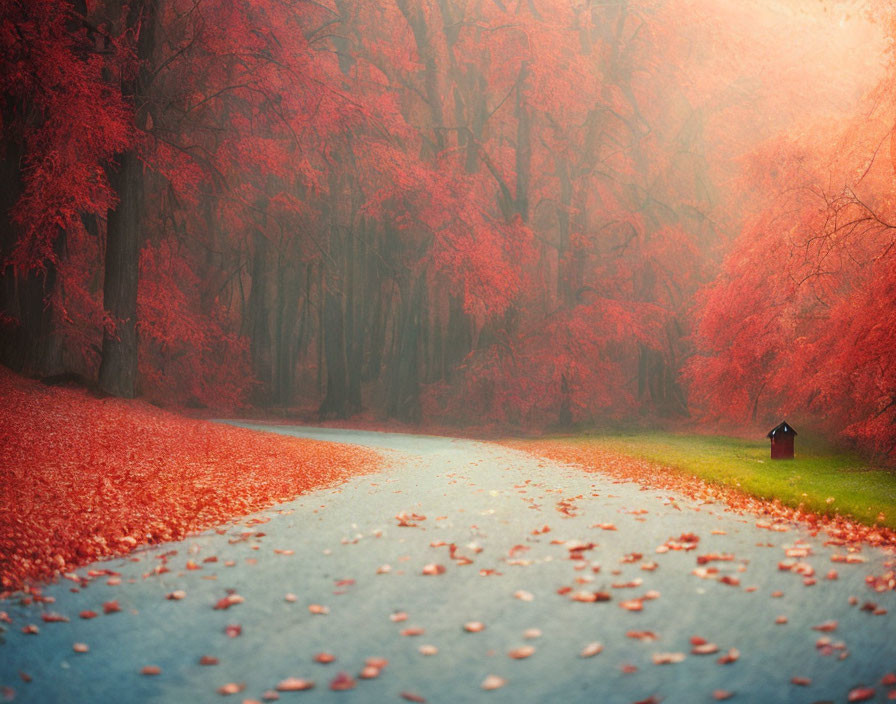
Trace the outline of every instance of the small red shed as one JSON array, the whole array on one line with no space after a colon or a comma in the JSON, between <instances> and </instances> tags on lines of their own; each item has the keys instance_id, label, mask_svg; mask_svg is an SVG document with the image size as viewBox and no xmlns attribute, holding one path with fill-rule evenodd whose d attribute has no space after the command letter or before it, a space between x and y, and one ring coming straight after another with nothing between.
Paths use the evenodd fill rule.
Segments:
<instances>
[{"instance_id":1,"label":"small red shed","mask_svg":"<svg viewBox=\"0 0 896 704\"><path fill-rule=\"evenodd\" d=\"M768 432L767 436L771 441L771 459L794 459L794 438L797 434L795 430L784 421Z\"/></svg>"}]
</instances>

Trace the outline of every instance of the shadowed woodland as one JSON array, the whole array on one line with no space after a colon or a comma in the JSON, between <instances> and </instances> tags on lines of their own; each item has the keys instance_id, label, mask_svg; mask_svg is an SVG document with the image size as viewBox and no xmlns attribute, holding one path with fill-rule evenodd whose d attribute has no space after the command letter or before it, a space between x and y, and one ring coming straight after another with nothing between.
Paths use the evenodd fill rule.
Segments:
<instances>
[{"instance_id":1,"label":"shadowed woodland","mask_svg":"<svg viewBox=\"0 0 896 704\"><path fill-rule=\"evenodd\" d=\"M785 415L885 457L896 453L896 240L893 15L878 3L670 0L548 2L540 0L334 0L325 2L198 0L3 0L0 6L2 141L0 148L0 362L39 378L78 375L108 394L182 406L311 409L324 420L366 414L403 421L541 428L625 421L652 424L680 421L762 423Z\"/></svg>"}]
</instances>

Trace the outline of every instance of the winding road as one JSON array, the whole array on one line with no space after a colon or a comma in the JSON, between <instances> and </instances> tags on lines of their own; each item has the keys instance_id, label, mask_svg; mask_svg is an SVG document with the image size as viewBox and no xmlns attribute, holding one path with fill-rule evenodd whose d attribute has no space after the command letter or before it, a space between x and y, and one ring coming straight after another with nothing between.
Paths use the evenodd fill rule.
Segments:
<instances>
[{"instance_id":1,"label":"winding road","mask_svg":"<svg viewBox=\"0 0 896 704\"><path fill-rule=\"evenodd\" d=\"M887 701L896 688L881 681L896 669L896 592L876 593L865 585L866 575L883 573L894 555L868 548L849 553L800 527L759 527L757 518L560 465L496 445L449 438L242 424L267 431L369 446L385 452L386 468L177 543L157 546L79 570L85 584L64 579L43 589L53 604L0 603L8 615L0 641L0 701L67 703L264 701L278 695L281 702L601 702L709 702L728 697L735 702L845 702L856 687L871 687L862 701ZM74 652L74 643L86 644L89 652ZM147 665L159 674L140 674Z\"/></svg>"}]
</instances>

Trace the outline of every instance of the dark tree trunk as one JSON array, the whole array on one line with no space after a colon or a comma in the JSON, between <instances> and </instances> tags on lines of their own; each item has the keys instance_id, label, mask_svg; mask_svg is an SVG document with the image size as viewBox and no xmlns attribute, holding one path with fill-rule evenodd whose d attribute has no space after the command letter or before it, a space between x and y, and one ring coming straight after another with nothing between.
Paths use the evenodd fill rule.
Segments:
<instances>
[{"instance_id":1,"label":"dark tree trunk","mask_svg":"<svg viewBox=\"0 0 896 704\"><path fill-rule=\"evenodd\" d=\"M529 74L528 62L524 61L521 66L516 91L517 140L516 149L516 185L515 210L525 223L529 221L529 195L532 153L531 148L531 122L530 109L525 98L525 89Z\"/></svg>"},{"instance_id":2,"label":"dark tree trunk","mask_svg":"<svg viewBox=\"0 0 896 704\"><path fill-rule=\"evenodd\" d=\"M120 200L117 208L109 213L105 254L104 307L113 325L104 331L98 385L101 390L112 395L130 398L136 396L138 351L137 316L137 302L139 271L139 255L142 237L141 229L143 217L143 187L142 164L135 153L129 152L122 156L119 170L113 177L113 184Z\"/></svg>"},{"instance_id":3,"label":"dark tree trunk","mask_svg":"<svg viewBox=\"0 0 896 704\"><path fill-rule=\"evenodd\" d=\"M299 312L298 329L296 335L296 352L293 367L293 375L295 371L295 365L306 358L308 344L312 333L310 331L313 327L313 322L311 319L312 285L314 269L312 262L304 265L303 276L304 293L302 299L302 303Z\"/></svg>"},{"instance_id":4,"label":"dark tree trunk","mask_svg":"<svg viewBox=\"0 0 896 704\"><path fill-rule=\"evenodd\" d=\"M569 253L569 242L571 230L570 218L572 205L572 184L569 172L569 167L565 160L557 160L557 173L560 183L560 202L558 211L557 292L562 304L567 307L572 307L575 301L574 290L572 283L573 276L570 270Z\"/></svg>"},{"instance_id":5,"label":"dark tree trunk","mask_svg":"<svg viewBox=\"0 0 896 704\"><path fill-rule=\"evenodd\" d=\"M324 341L325 317L324 288L324 266L317 266L317 304L318 320L316 344L316 387L318 395L324 393L324 379L323 375L325 367L324 349L325 345Z\"/></svg>"},{"instance_id":6,"label":"dark tree trunk","mask_svg":"<svg viewBox=\"0 0 896 704\"><path fill-rule=\"evenodd\" d=\"M564 373L561 378L561 384L560 407L558 413L558 425L562 428L570 428L572 425L571 392L567 375Z\"/></svg>"},{"instance_id":7,"label":"dark tree trunk","mask_svg":"<svg viewBox=\"0 0 896 704\"><path fill-rule=\"evenodd\" d=\"M0 190L0 271L0 323L3 333L0 337L0 362L17 371L21 371L26 360L28 335L21 318L20 307L19 277L14 267L7 262L18 241L18 229L11 220L11 211L20 197L22 188L21 177L22 144L17 135L3 138L2 151L0 162L0 183L5 184ZM10 124L12 112L4 110L2 117L4 126Z\"/></svg>"},{"instance_id":8,"label":"dark tree trunk","mask_svg":"<svg viewBox=\"0 0 896 704\"><path fill-rule=\"evenodd\" d=\"M360 316L358 312L358 297L356 293L359 286L357 272L358 266L356 252L358 245L357 238L354 233L349 233L347 238L346 275L347 280L346 291L345 316L345 326L347 333L346 359L347 365L347 391L346 414L351 415L360 412L362 406L361 385L363 349L363 342Z\"/></svg>"},{"instance_id":9,"label":"dark tree trunk","mask_svg":"<svg viewBox=\"0 0 896 704\"><path fill-rule=\"evenodd\" d=\"M386 298L380 278L380 274L376 257L368 256L365 262L367 273L365 302L368 310L369 332L366 333L367 341L367 353L364 363L363 381L370 381L379 379L382 371L382 361L386 340L388 309L385 299Z\"/></svg>"},{"instance_id":10,"label":"dark tree trunk","mask_svg":"<svg viewBox=\"0 0 896 704\"><path fill-rule=\"evenodd\" d=\"M451 295L449 302L448 330L445 339L445 364L450 373L465 357L472 348L473 344L470 320L463 309L463 302L461 296Z\"/></svg>"},{"instance_id":11,"label":"dark tree trunk","mask_svg":"<svg viewBox=\"0 0 896 704\"><path fill-rule=\"evenodd\" d=\"M427 17L423 4L409 2L405 0L397 0L396 4L404 16L413 33L419 58L424 67L424 89L432 123L431 142L428 146L432 155L440 153L446 147L442 98L445 92L445 67L439 65L439 53L449 54L444 46L437 48L436 43L442 44L445 37L432 28L444 25L438 3L433 3L428 7L431 16Z\"/></svg>"},{"instance_id":12,"label":"dark tree trunk","mask_svg":"<svg viewBox=\"0 0 896 704\"><path fill-rule=\"evenodd\" d=\"M396 353L393 358L387 409L388 415L408 423L419 422L421 413L420 402L420 343L421 313L425 304L425 274L418 274L416 279L408 283L401 301L401 311Z\"/></svg>"},{"instance_id":13,"label":"dark tree trunk","mask_svg":"<svg viewBox=\"0 0 896 704\"><path fill-rule=\"evenodd\" d=\"M16 273L11 266L7 268L2 277L2 292L0 296L0 314L11 319L4 321L0 344L0 362L21 373L42 377L57 374L62 371L61 349L56 336L52 310L48 300L56 286L56 267L49 262L43 271L34 270L23 273Z\"/></svg>"},{"instance_id":14,"label":"dark tree trunk","mask_svg":"<svg viewBox=\"0 0 896 704\"><path fill-rule=\"evenodd\" d=\"M281 259L279 270L275 322L275 336L272 392L274 403L284 406L291 404L294 390L295 368L299 340L297 332L301 284L301 275L299 270L289 266Z\"/></svg>"},{"instance_id":15,"label":"dark tree trunk","mask_svg":"<svg viewBox=\"0 0 896 704\"><path fill-rule=\"evenodd\" d=\"M441 318L441 304L433 301L429 308L427 325L430 342L428 346L429 351L425 381L430 383L444 378L445 374L444 334L445 324ZM433 298L439 296L440 292L433 292Z\"/></svg>"},{"instance_id":16,"label":"dark tree trunk","mask_svg":"<svg viewBox=\"0 0 896 704\"><path fill-rule=\"evenodd\" d=\"M104 331L98 385L102 391L116 396L131 397L136 396L138 360L137 301L139 273L139 257L142 241L144 185L143 165L134 150L121 155L119 170L110 179L120 199L117 208L109 213L107 226L104 287L104 307L113 324ZM147 65L152 55L154 44L156 1L132 2L128 12L127 27L139 33L136 50L137 58L142 64L135 78L122 83L122 92L125 97L134 100L136 125L142 129L147 125L147 100L151 74Z\"/></svg>"},{"instance_id":17,"label":"dark tree trunk","mask_svg":"<svg viewBox=\"0 0 896 704\"><path fill-rule=\"evenodd\" d=\"M326 359L326 395L318 411L321 420L334 418L343 419L348 417L348 389L346 369L346 358L345 333L341 294L328 282L324 297L323 334Z\"/></svg>"},{"instance_id":18,"label":"dark tree trunk","mask_svg":"<svg viewBox=\"0 0 896 704\"><path fill-rule=\"evenodd\" d=\"M1 146L3 157L0 161L0 183L4 184L0 191L0 298L0 362L19 372L41 376L56 374L62 371L60 347L54 332L53 315L48 301L56 286L56 265L51 261L42 262L42 269L21 270L6 262L19 242L20 231L11 218L11 212L22 192L21 171L22 145L18 136L9 135ZM61 256L64 249L64 233L60 232L54 242L55 255ZM4 111L3 124L8 125L12 120L11 111Z\"/></svg>"},{"instance_id":19,"label":"dark tree trunk","mask_svg":"<svg viewBox=\"0 0 896 704\"><path fill-rule=\"evenodd\" d=\"M269 400L272 380L271 369L271 344L269 318L269 308L267 298L267 279L269 243L267 237L260 230L256 230L254 238L254 246L252 254L251 283L248 300L248 330L250 345L250 357L253 374L262 386L259 397L262 402Z\"/></svg>"},{"instance_id":20,"label":"dark tree trunk","mask_svg":"<svg viewBox=\"0 0 896 704\"><path fill-rule=\"evenodd\" d=\"M470 70L474 77L471 81L475 85L471 91L470 120L471 135L467 143L465 166L466 172L473 173L478 172L480 163L479 154L479 147L488 117L488 109L487 100L488 92L485 77L473 66Z\"/></svg>"},{"instance_id":21,"label":"dark tree trunk","mask_svg":"<svg viewBox=\"0 0 896 704\"><path fill-rule=\"evenodd\" d=\"M649 365L648 354L648 350L643 344L639 343L638 366L638 397L639 401L643 400L648 388Z\"/></svg>"}]
</instances>

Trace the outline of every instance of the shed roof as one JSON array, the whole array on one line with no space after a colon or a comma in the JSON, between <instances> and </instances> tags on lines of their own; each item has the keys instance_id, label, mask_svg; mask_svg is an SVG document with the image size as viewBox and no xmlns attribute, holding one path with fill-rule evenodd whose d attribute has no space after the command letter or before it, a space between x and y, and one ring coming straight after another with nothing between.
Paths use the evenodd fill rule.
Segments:
<instances>
[{"instance_id":1,"label":"shed roof","mask_svg":"<svg viewBox=\"0 0 896 704\"><path fill-rule=\"evenodd\" d=\"M797 433L786 421L782 421L781 423L771 430L769 432L767 435L768 438L772 438L778 433L788 434L792 433L795 437Z\"/></svg>"}]
</instances>

